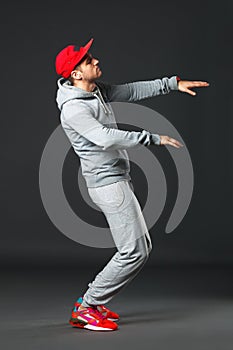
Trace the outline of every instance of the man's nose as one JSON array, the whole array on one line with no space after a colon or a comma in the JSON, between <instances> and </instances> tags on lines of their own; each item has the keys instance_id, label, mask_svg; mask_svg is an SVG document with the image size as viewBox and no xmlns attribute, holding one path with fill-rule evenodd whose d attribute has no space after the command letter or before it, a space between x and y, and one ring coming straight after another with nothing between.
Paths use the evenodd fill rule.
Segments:
<instances>
[{"instance_id":1,"label":"man's nose","mask_svg":"<svg viewBox=\"0 0 233 350\"><path fill-rule=\"evenodd\" d=\"M99 62L99 60L95 58L94 59L94 65L97 65Z\"/></svg>"}]
</instances>

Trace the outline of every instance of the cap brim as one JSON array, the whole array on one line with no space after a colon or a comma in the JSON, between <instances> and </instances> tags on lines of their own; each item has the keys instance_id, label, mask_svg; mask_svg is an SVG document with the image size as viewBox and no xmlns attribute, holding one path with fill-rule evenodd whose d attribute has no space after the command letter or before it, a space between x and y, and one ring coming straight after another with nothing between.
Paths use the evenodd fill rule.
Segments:
<instances>
[{"instance_id":1,"label":"cap brim","mask_svg":"<svg viewBox=\"0 0 233 350\"><path fill-rule=\"evenodd\" d=\"M94 39L92 39L94 38L90 39L88 43L84 46L79 48L81 49L80 50L82 53L80 57L79 61L81 61L85 55L86 55L90 48L92 44Z\"/></svg>"},{"instance_id":2,"label":"cap brim","mask_svg":"<svg viewBox=\"0 0 233 350\"><path fill-rule=\"evenodd\" d=\"M88 43L84 46L85 52L87 52L90 48L92 44L94 39L92 38L91 38Z\"/></svg>"}]
</instances>

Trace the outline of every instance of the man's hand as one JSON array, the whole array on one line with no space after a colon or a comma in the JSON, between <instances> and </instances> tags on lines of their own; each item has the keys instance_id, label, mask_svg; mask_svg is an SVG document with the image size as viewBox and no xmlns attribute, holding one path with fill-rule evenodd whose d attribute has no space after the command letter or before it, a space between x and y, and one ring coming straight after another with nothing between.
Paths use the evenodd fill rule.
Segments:
<instances>
[{"instance_id":1,"label":"man's hand","mask_svg":"<svg viewBox=\"0 0 233 350\"><path fill-rule=\"evenodd\" d=\"M183 145L178 141L173 138L172 138L168 136L164 136L160 135L160 145L170 145L177 148L183 147Z\"/></svg>"},{"instance_id":2,"label":"man's hand","mask_svg":"<svg viewBox=\"0 0 233 350\"><path fill-rule=\"evenodd\" d=\"M196 94L196 92L192 91L191 88L201 87L205 87L209 86L209 84L208 82L198 81L193 81L179 80L178 83L178 90L184 92L185 92L193 96L197 95Z\"/></svg>"}]
</instances>

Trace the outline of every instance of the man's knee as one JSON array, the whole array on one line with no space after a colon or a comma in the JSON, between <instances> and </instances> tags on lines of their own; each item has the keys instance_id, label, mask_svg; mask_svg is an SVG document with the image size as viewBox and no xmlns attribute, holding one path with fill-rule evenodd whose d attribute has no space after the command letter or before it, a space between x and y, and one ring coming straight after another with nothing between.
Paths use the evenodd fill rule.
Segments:
<instances>
[{"instance_id":1,"label":"man's knee","mask_svg":"<svg viewBox=\"0 0 233 350\"><path fill-rule=\"evenodd\" d=\"M147 243L144 249L140 250L139 255L139 260L142 261L143 264L148 259L153 247L151 241L147 241Z\"/></svg>"},{"instance_id":2,"label":"man's knee","mask_svg":"<svg viewBox=\"0 0 233 350\"><path fill-rule=\"evenodd\" d=\"M150 241L148 244L148 256L150 254L153 248L152 244Z\"/></svg>"},{"instance_id":3,"label":"man's knee","mask_svg":"<svg viewBox=\"0 0 233 350\"><path fill-rule=\"evenodd\" d=\"M152 245L150 240L146 239L144 238L146 237L139 237L141 238L135 240L126 246L125 246L121 249L120 250L120 254L122 259L130 260L132 262L130 263L139 262L144 262L147 260L152 249Z\"/></svg>"},{"instance_id":4,"label":"man's knee","mask_svg":"<svg viewBox=\"0 0 233 350\"><path fill-rule=\"evenodd\" d=\"M145 249L140 249L142 250L137 251L137 253L131 255L131 259L138 263L143 264L146 262L149 257L150 250L149 252L149 250L146 246Z\"/></svg>"}]
</instances>

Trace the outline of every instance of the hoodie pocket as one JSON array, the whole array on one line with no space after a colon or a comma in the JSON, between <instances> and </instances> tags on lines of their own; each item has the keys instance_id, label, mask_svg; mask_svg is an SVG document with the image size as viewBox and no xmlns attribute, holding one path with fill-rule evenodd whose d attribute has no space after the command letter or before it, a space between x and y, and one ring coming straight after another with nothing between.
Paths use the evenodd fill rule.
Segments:
<instances>
[{"instance_id":1,"label":"hoodie pocket","mask_svg":"<svg viewBox=\"0 0 233 350\"><path fill-rule=\"evenodd\" d=\"M95 188L88 188L88 192L91 198L96 205L105 207L109 207L113 208L116 207L120 207L124 201L125 197L124 191L120 185L120 182L116 182L111 184Z\"/></svg>"}]
</instances>

